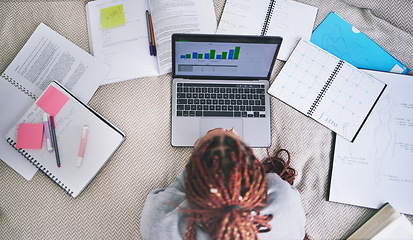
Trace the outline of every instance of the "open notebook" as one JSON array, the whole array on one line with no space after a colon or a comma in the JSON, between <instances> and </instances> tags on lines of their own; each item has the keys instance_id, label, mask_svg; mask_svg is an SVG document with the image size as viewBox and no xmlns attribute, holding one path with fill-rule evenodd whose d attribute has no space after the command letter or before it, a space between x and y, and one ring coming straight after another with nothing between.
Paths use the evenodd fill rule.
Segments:
<instances>
[{"instance_id":1,"label":"open notebook","mask_svg":"<svg viewBox=\"0 0 413 240\"><path fill-rule=\"evenodd\" d=\"M43 23L40 23L16 56L0 76L0 107L1 111L0 118L0 136L4 136L7 132L48 86L53 81L57 81L74 94L83 102L87 104L101 83L108 75L110 71L110 67L106 65ZM25 179L30 180L37 171L37 169L20 157L19 154L11 149L5 141L0 141L0 159L10 166L18 173L22 175Z\"/></svg>"},{"instance_id":2,"label":"open notebook","mask_svg":"<svg viewBox=\"0 0 413 240\"><path fill-rule=\"evenodd\" d=\"M39 98L26 112L20 119L12 129L7 133L6 138L9 144L17 150L24 157L42 171L73 197L77 197L99 171L124 140L125 136L122 132L86 105L81 102L72 94L56 82L52 82ZM55 153L51 153L47 151L46 139L42 139L43 143L41 149L17 149L16 144L19 128L19 124L43 123L43 113L45 112L55 117L56 135L61 164L61 167L57 167ZM89 129L82 165L78 168L76 165L82 133L82 129L84 125L88 125Z\"/></svg>"},{"instance_id":3,"label":"open notebook","mask_svg":"<svg viewBox=\"0 0 413 240\"><path fill-rule=\"evenodd\" d=\"M348 140L353 141L386 86L385 84L353 66L309 42L301 39L281 71L267 92L296 109L307 116L312 118Z\"/></svg>"},{"instance_id":4,"label":"open notebook","mask_svg":"<svg viewBox=\"0 0 413 240\"><path fill-rule=\"evenodd\" d=\"M318 8L292 0L262 0L258 1L244 0L226 0L225 6L216 32L220 34L262 35L269 36L279 36L284 39L276 59L286 61L297 44L300 39L310 40Z\"/></svg>"}]
</instances>

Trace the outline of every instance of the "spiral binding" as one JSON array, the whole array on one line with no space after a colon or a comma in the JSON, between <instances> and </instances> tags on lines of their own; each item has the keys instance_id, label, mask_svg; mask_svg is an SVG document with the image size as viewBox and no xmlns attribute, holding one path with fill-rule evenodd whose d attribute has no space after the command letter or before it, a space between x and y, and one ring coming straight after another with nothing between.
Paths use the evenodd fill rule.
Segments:
<instances>
[{"instance_id":1,"label":"spiral binding","mask_svg":"<svg viewBox=\"0 0 413 240\"><path fill-rule=\"evenodd\" d=\"M268 30L269 24L271 20L273 13L276 2L276 0L271 0L269 5L267 11L264 22L261 33L261 35L266 35Z\"/></svg>"},{"instance_id":2,"label":"spiral binding","mask_svg":"<svg viewBox=\"0 0 413 240\"><path fill-rule=\"evenodd\" d=\"M344 61L342 60L341 59L338 63L330 76L327 81L318 95L310 108L307 113L308 116L312 116L312 115L317 107L329 88L336 77L340 70L344 64Z\"/></svg>"},{"instance_id":3,"label":"spiral binding","mask_svg":"<svg viewBox=\"0 0 413 240\"><path fill-rule=\"evenodd\" d=\"M34 166L42 171L57 184L62 188L68 193L71 195L73 195L73 191L66 186L56 177L47 169L42 165L34 158L27 152L23 149L19 149L15 147L16 143L14 140L9 137L8 136L7 141L8 143L25 158L31 162Z\"/></svg>"},{"instance_id":4,"label":"spiral binding","mask_svg":"<svg viewBox=\"0 0 413 240\"><path fill-rule=\"evenodd\" d=\"M2 73L1 76L7 81L17 88L30 97L34 100L38 99L37 98L33 93L28 90L19 83L14 80L4 73Z\"/></svg>"}]
</instances>

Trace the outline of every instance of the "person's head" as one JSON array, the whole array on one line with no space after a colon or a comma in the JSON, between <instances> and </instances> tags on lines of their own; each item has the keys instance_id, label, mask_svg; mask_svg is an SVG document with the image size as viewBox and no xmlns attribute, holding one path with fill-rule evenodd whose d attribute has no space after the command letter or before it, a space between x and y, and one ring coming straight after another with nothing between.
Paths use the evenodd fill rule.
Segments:
<instances>
[{"instance_id":1,"label":"person's head","mask_svg":"<svg viewBox=\"0 0 413 240\"><path fill-rule=\"evenodd\" d=\"M259 161L254 155L251 148L245 145L241 138L234 130L228 131L224 129L214 129L198 140L194 147L190 160L186 167L185 192L191 209L185 239L192 239L195 234L195 221L209 234L212 239L256 239L257 232L264 226L268 232L269 228L268 222L273 216L259 216L260 211L267 203L267 187L264 169Z\"/></svg>"}]
</instances>

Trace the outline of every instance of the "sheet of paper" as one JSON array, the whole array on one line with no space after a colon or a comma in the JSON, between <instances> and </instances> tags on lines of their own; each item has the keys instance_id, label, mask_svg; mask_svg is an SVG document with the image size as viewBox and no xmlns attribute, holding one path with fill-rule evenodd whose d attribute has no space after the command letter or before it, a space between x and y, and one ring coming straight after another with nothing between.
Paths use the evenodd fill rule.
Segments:
<instances>
[{"instance_id":1,"label":"sheet of paper","mask_svg":"<svg viewBox=\"0 0 413 240\"><path fill-rule=\"evenodd\" d=\"M88 21L89 40L91 48L91 52L94 56L110 66L112 70L103 84L107 84L147 76L155 76L159 75L156 57L150 55L149 46L146 17L145 13L148 8L147 1L123 0L103 0L101 1L91 1L86 6ZM100 9L118 5L123 4L125 20L125 24L109 28L102 28L100 13Z\"/></svg>"},{"instance_id":2,"label":"sheet of paper","mask_svg":"<svg viewBox=\"0 0 413 240\"><path fill-rule=\"evenodd\" d=\"M120 4L118 5L117 5L101 9L100 8L101 16L102 28L106 28L120 25L125 23L125 17L124 13L123 6L124 5Z\"/></svg>"},{"instance_id":3,"label":"sheet of paper","mask_svg":"<svg viewBox=\"0 0 413 240\"><path fill-rule=\"evenodd\" d=\"M274 36L279 36L283 37L283 41L277 59L285 61L289 56L300 39L310 40L316 15L318 9L312 6L289 0L277 0L274 5L269 24L265 35ZM225 34L246 34L261 35L269 6L271 1L235 0L227 0L218 28L216 33Z\"/></svg>"},{"instance_id":4,"label":"sheet of paper","mask_svg":"<svg viewBox=\"0 0 413 240\"><path fill-rule=\"evenodd\" d=\"M171 35L174 33L215 33L217 26L213 1L209 0L197 1L199 0L180 0L178 4L176 0L149 0L150 10L151 11L155 36L155 41L158 53L158 62L160 74L164 74L172 71L172 62Z\"/></svg>"},{"instance_id":5,"label":"sheet of paper","mask_svg":"<svg viewBox=\"0 0 413 240\"><path fill-rule=\"evenodd\" d=\"M93 95L101 83L106 77L110 71L109 67L44 24L41 23L11 63L4 72L8 76L19 83L37 96L41 94L52 81L57 81L61 83L79 98L82 102L87 103Z\"/></svg>"},{"instance_id":6,"label":"sheet of paper","mask_svg":"<svg viewBox=\"0 0 413 240\"><path fill-rule=\"evenodd\" d=\"M409 76L382 72L366 71L387 84L386 89L368 118L356 139L352 144L338 136L336 140L329 201L337 202L373 208L378 208L388 201L398 211L408 214L413 215L413 206L410 201L413 197L413 176L410 172L413 168L413 98L411 94L413 87L413 77Z\"/></svg>"},{"instance_id":7,"label":"sheet of paper","mask_svg":"<svg viewBox=\"0 0 413 240\"><path fill-rule=\"evenodd\" d=\"M16 124L19 119L35 101L35 100L25 95L22 91L11 84L2 77L0 77L0 107L1 111L0 118L0 159L12 168L27 180L31 180L34 175L37 171L37 168L24 158L13 148L9 145L5 139L5 137L9 129Z\"/></svg>"},{"instance_id":8,"label":"sheet of paper","mask_svg":"<svg viewBox=\"0 0 413 240\"><path fill-rule=\"evenodd\" d=\"M29 149L42 149L43 138L43 134L44 130L43 123L37 124L38 123L34 123L30 124L19 124L18 131L18 133L16 143L16 148Z\"/></svg>"}]
</instances>

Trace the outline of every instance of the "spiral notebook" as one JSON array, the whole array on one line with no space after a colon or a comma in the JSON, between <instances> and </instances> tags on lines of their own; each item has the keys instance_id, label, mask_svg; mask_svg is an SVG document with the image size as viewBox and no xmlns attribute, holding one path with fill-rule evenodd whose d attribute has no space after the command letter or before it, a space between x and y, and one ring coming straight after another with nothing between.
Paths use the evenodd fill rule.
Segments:
<instances>
[{"instance_id":1,"label":"spiral notebook","mask_svg":"<svg viewBox=\"0 0 413 240\"><path fill-rule=\"evenodd\" d=\"M277 59L285 61L289 56L298 42L301 38L309 41L311 36L318 8L305 4L290 0L262 0L258 1L242 0L227 0L223 12L216 32L222 34L260 35L273 36L281 36L283 40Z\"/></svg>"},{"instance_id":2,"label":"spiral notebook","mask_svg":"<svg viewBox=\"0 0 413 240\"><path fill-rule=\"evenodd\" d=\"M317 46L305 40L300 40L297 46L269 89L268 93L296 109L307 116L312 118L343 137L352 142L387 85Z\"/></svg>"},{"instance_id":3,"label":"spiral notebook","mask_svg":"<svg viewBox=\"0 0 413 240\"><path fill-rule=\"evenodd\" d=\"M2 138L53 80L61 83L78 97L82 102L87 103L95 92L101 82L106 78L110 71L110 67L104 64L94 57L43 23L40 23L36 28L22 48L9 65L0 76L0 135ZM26 179L30 180L37 171L37 169L20 157L16 152L9 148L8 144L4 141L0 141L0 159L7 164Z\"/></svg>"},{"instance_id":4,"label":"spiral notebook","mask_svg":"<svg viewBox=\"0 0 413 240\"><path fill-rule=\"evenodd\" d=\"M125 139L125 135L118 129L89 107L83 103L57 82L52 82L38 99L9 131L6 136L7 142L26 159L43 172L63 189L73 197L77 197L95 176ZM57 140L61 166L57 167L55 152L49 153L46 148L46 140L43 139L42 149L17 149L16 144L19 128L19 124L44 123L42 118L44 111L54 117L55 123ZM80 143L82 135L82 130L84 125L88 125L89 129L82 165L78 168L76 165Z\"/></svg>"}]
</instances>

